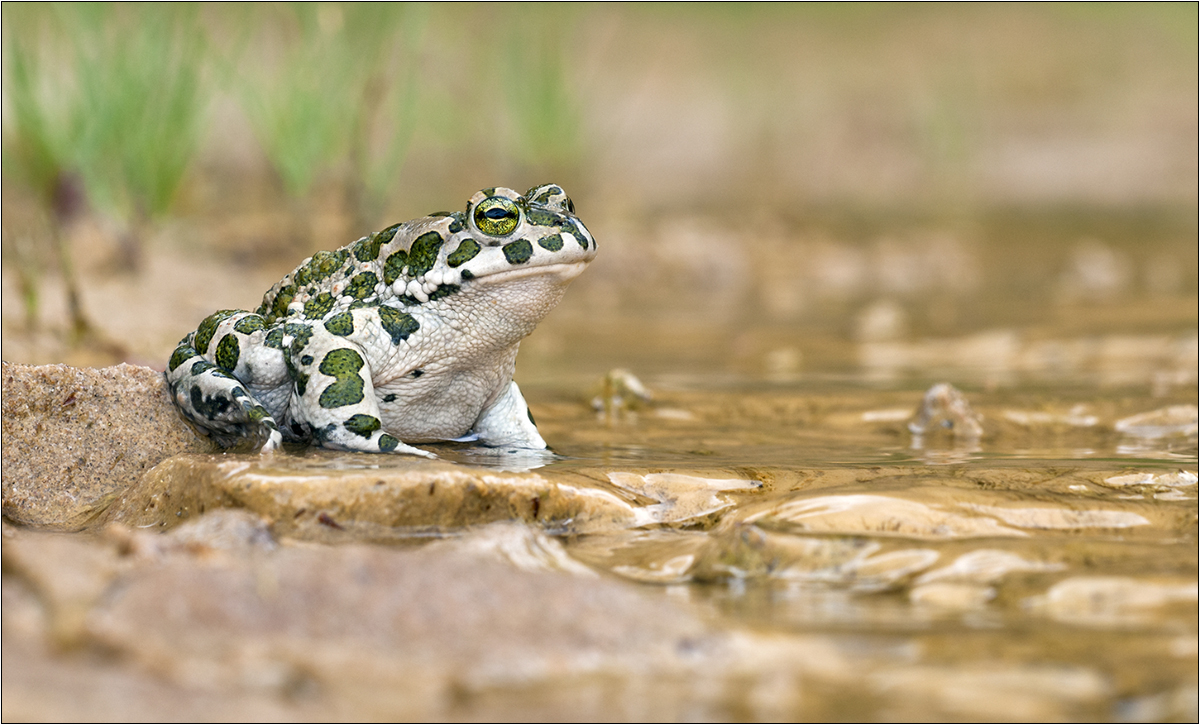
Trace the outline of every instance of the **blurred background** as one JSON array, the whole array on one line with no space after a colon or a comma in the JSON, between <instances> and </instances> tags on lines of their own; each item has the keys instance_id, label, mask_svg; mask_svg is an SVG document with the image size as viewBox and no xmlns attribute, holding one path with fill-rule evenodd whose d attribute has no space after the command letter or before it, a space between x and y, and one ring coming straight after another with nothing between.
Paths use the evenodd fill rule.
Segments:
<instances>
[{"instance_id":1,"label":"blurred background","mask_svg":"<svg viewBox=\"0 0 1200 725\"><path fill-rule=\"evenodd\" d=\"M3 352L5 360L103 365L124 360L161 367L177 340L214 309L255 307L270 285L316 249L332 249L396 221L459 207L480 187L561 183L599 242L600 256L522 349L521 377L593 376L620 364L644 374L786 380L842 376L888 381L954 376L988 386L1047 379L1147 386L1157 394L1197 383L1197 6L1193 3L986 5L829 4L503 5L452 4L76 5L3 4Z\"/></svg>"}]
</instances>

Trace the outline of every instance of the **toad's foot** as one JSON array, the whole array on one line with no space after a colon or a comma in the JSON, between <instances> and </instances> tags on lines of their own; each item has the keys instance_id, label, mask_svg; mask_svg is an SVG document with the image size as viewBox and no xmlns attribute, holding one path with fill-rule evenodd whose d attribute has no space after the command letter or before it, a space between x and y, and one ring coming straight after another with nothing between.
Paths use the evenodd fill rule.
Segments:
<instances>
[{"instance_id":1,"label":"toad's foot","mask_svg":"<svg viewBox=\"0 0 1200 725\"><path fill-rule=\"evenodd\" d=\"M283 441L277 423L264 406L245 390L241 382L215 364L206 360L185 341L178 346L165 375L172 397L184 416L224 448L260 449L264 454L278 449Z\"/></svg>"}]
</instances>

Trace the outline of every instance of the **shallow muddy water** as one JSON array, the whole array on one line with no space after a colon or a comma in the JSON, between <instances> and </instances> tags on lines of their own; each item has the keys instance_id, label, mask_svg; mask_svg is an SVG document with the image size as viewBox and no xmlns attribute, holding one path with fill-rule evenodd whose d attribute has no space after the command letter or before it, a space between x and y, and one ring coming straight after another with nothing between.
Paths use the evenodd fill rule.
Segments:
<instances>
[{"instance_id":1,"label":"shallow muddy water","mask_svg":"<svg viewBox=\"0 0 1200 725\"><path fill-rule=\"evenodd\" d=\"M538 423L559 457L548 460L482 454L466 445L433 447L444 460L509 472L527 472L609 497L631 512L601 523L532 512L547 541L531 548L513 530L496 530L495 545L534 568L600 572L660 596L693 604L720 630L754 632L786 649L799 641L819 642L825 659L808 663L808 685L786 711L817 719L1190 719L1196 710L1197 566L1196 408L1190 391L1151 398L1144 389L1030 386L963 392L976 426L938 424L921 435L909 430L925 390L845 378L783 383L725 378L717 382L647 379L650 394L632 409L582 397L585 384L527 388ZM310 451L271 464L282 475L389 469L388 459ZM365 538L387 545L417 544L466 533L452 526L421 530L371 528Z\"/></svg>"}]
</instances>

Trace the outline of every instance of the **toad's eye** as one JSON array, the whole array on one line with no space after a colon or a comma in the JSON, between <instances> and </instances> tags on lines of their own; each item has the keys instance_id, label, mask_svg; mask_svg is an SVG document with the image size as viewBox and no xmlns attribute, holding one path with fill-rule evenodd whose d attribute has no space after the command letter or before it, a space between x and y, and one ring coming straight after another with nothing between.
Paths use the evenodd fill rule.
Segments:
<instances>
[{"instance_id":1,"label":"toad's eye","mask_svg":"<svg viewBox=\"0 0 1200 725\"><path fill-rule=\"evenodd\" d=\"M486 235L497 237L507 236L515 230L520 220L520 210L512 200L501 196L493 196L485 199L476 206L473 215L473 219L477 228Z\"/></svg>"}]
</instances>

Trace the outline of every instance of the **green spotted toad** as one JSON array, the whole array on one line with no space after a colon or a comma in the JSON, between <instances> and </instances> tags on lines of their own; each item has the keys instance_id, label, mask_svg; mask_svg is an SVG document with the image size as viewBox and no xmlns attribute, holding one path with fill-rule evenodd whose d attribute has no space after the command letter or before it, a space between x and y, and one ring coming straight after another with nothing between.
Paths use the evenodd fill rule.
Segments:
<instances>
[{"instance_id":1,"label":"green spotted toad","mask_svg":"<svg viewBox=\"0 0 1200 725\"><path fill-rule=\"evenodd\" d=\"M315 441L322 446L341 450L432 455L405 443L478 439L483 445L546 449L513 375L519 343L560 300L568 285L596 255L596 244L561 187L548 183L521 195L508 188L484 189L470 199L465 212L439 213L389 227L337 250L316 252L267 292L257 311L223 310L208 317L178 344L165 373L174 400L184 416L225 447L277 449L283 441Z\"/></svg>"}]
</instances>

